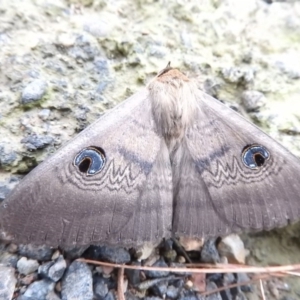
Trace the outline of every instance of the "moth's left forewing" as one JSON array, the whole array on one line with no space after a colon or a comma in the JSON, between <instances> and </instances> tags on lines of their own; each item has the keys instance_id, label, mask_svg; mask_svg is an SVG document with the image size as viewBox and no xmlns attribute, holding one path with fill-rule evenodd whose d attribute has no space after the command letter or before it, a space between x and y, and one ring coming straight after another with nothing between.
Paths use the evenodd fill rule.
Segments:
<instances>
[{"instance_id":1,"label":"moth's left forewing","mask_svg":"<svg viewBox=\"0 0 300 300\"><path fill-rule=\"evenodd\" d=\"M187 130L186 137L187 148L193 158L195 168L205 183L215 214L214 218L218 218L223 221L222 229L218 228L219 233L227 233L232 231L269 229L286 225L291 221L297 220L300 216L300 189L299 185L300 175L300 164L298 159L265 133L238 114L215 99L204 93L198 92L198 115L193 125ZM249 167L253 160L257 159L259 166L253 168Z\"/></svg>"},{"instance_id":2,"label":"moth's left forewing","mask_svg":"<svg viewBox=\"0 0 300 300\"><path fill-rule=\"evenodd\" d=\"M47 244L52 246L67 245L108 244L128 246L138 245L146 241L156 241L169 234L172 214L172 186L170 168L167 164L163 165L162 161L168 161L168 155L164 141L156 132L148 90L143 89L103 116L83 131L51 157L28 174L2 204L0 211L0 231L15 238L16 243L24 243Z\"/></svg>"}]
</instances>

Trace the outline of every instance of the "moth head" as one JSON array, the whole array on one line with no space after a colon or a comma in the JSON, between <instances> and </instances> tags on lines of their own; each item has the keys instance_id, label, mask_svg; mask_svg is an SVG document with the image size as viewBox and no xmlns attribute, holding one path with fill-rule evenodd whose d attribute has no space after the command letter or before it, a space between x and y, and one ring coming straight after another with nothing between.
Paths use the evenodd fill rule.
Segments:
<instances>
[{"instance_id":1,"label":"moth head","mask_svg":"<svg viewBox=\"0 0 300 300\"><path fill-rule=\"evenodd\" d=\"M94 146L90 146L86 148L83 148L75 157L73 163L75 167L79 170L79 172L83 173L88 176L92 176L95 175L101 171L105 165L106 161L106 156L104 151L102 148Z\"/></svg>"},{"instance_id":2,"label":"moth head","mask_svg":"<svg viewBox=\"0 0 300 300\"><path fill-rule=\"evenodd\" d=\"M253 145L248 145L243 149L242 154L242 160L244 164L247 168L254 169L258 169L264 166L266 162L270 157L270 154L267 148L261 145L257 144L251 144Z\"/></svg>"}]
</instances>

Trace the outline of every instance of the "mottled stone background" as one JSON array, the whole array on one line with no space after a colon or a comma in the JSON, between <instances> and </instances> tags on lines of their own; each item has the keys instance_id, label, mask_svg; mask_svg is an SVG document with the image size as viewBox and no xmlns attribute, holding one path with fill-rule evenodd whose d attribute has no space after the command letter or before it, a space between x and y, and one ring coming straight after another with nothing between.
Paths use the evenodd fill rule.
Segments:
<instances>
[{"instance_id":1,"label":"mottled stone background","mask_svg":"<svg viewBox=\"0 0 300 300\"><path fill-rule=\"evenodd\" d=\"M196 77L200 84L207 92L233 106L293 152L300 157L300 1L226 0L179 1L149 0L81 0L76 1L50 0L0 0L0 200L18 181L18 174L26 173L103 113L139 89L170 61L176 67L192 77ZM287 229L243 237L246 244L252 251L250 262L259 264L290 263L299 263L300 232L299 225ZM256 111L248 113L241 100L246 91L251 91L250 95L261 95ZM294 290L300 292L299 281L294 283Z\"/></svg>"}]
</instances>

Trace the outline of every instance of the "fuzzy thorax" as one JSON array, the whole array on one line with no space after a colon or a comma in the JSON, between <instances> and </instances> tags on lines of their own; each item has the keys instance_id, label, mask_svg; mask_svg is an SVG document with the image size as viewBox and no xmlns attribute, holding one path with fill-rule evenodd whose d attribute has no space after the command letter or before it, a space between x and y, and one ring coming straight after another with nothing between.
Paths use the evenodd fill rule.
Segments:
<instances>
[{"instance_id":1,"label":"fuzzy thorax","mask_svg":"<svg viewBox=\"0 0 300 300\"><path fill-rule=\"evenodd\" d=\"M169 147L173 148L179 142L180 142L187 128L193 124L195 118L195 114L197 110L197 92L198 90L195 83L176 69L171 69L161 72L148 86L150 93L150 98L152 106L153 114L156 124L158 132L165 138Z\"/></svg>"}]
</instances>

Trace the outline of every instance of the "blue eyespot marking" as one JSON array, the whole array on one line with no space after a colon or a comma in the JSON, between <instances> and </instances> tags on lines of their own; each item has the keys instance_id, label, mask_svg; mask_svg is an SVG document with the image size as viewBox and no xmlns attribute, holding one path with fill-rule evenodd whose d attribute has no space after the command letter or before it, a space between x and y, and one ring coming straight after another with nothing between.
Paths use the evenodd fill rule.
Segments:
<instances>
[{"instance_id":1,"label":"blue eyespot marking","mask_svg":"<svg viewBox=\"0 0 300 300\"><path fill-rule=\"evenodd\" d=\"M104 150L98 147L91 146L81 150L76 156L74 160L74 165L77 166L80 172L84 173L89 176L94 175L100 172L103 168L105 164L106 160L105 154Z\"/></svg>"},{"instance_id":2,"label":"blue eyespot marking","mask_svg":"<svg viewBox=\"0 0 300 300\"><path fill-rule=\"evenodd\" d=\"M251 169L257 169L263 166L268 159L270 158L270 154L269 152L264 146L255 144L253 145L249 145L244 148L242 152L242 160L245 166Z\"/></svg>"}]
</instances>

